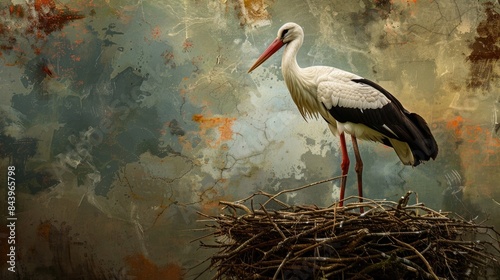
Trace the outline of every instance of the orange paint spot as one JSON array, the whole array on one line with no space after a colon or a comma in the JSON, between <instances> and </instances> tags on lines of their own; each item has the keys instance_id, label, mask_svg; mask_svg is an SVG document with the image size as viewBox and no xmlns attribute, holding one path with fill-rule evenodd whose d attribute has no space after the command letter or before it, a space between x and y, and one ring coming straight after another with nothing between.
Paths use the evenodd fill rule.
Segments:
<instances>
[{"instance_id":1,"label":"orange paint spot","mask_svg":"<svg viewBox=\"0 0 500 280\"><path fill-rule=\"evenodd\" d=\"M232 126L236 118L229 118L219 117L207 118L200 114L194 114L192 120L199 123L200 129L200 135L204 136L209 129L217 128L219 135L219 139L216 141L215 146L219 146L222 141L226 141L231 140L233 135ZM208 141L208 145L212 141ZM213 146L215 145L210 145Z\"/></svg>"},{"instance_id":2,"label":"orange paint spot","mask_svg":"<svg viewBox=\"0 0 500 280\"><path fill-rule=\"evenodd\" d=\"M483 129L479 126L467 126L466 128L465 126L464 133L466 138L469 143L473 143L478 142L482 138L484 137L483 133L484 135Z\"/></svg>"},{"instance_id":3,"label":"orange paint spot","mask_svg":"<svg viewBox=\"0 0 500 280\"><path fill-rule=\"evenodd\" d=\"M128 267L129 268L127 272L128 276L131 276L138 280L159 279L179 280L183 279L183 271L182 267L176 264L169 263L161 267L158 266L141 254L137 254L128 256L124 259Z\"/></svg>"},{"instance_id":4,"label":"orange paint spot","mask_svg":"<svg viewBox=\"0 0 500 280\"><path fill-rule=\"evenodd\" d=\"M457 136L461 136L462 132L462 129L464 121L463 117L459 116L456 116L454 119L450 120L447 124L447 128L454 131L456 137Z\"/></svg>"},{"instance_id":5,"label":"orange paint spot","mask_svg":"<svg viewBox=\"0 0 500 280\"><path fill-rule=\"evenodd\" d=\"M500 148L500 140L492 135L491 129L479 126L465 126L463 129L463 137L467 142L472 143L480 143L485 148Z\"/></svg>"},{"instance_id":6,"label":"orange paint spot","mask_svg":"<svg viewBox=\"0 0 500 280\"><path fill-rule=\"evenodd\" d=\"M455 128L455 129L463 125L463 121L464 121L463 117L459 116L456 117L448 122L447 127L450 128Z\"/></svg>"},{"instance_id":7,"label":"orange paint spot","mask_svg":"<svg viewBox=\"0 0 500 280\"><path fill-rule=\"evenodd\" d=\"M475 184L474 178L478 178L477 174L484 174L484 168L498 168L500 164L498 155L500 151L500 140L493 133L491 126L487 125L470 124L474 122L457 115L456 117L447 122L446 126L454 135L458 143L464 143L458 150L463 165L465 169L470 171L470 175L468 179L469 184ZM478 179L476 183L482 181Z\"/></svg>"},{"instance_id":8,"label":"orange paint spot","mask_svg":"<svg viewBox=\"0 0 500 280\"><path fill-rule=\"evenodd\" d=\"M9 8L10 15L12 15L16 16L20 18L23 18L25 14L24 11L24 9L22 5L18 4L19 5L10 5Z\"/></svg>"}]
</instances>

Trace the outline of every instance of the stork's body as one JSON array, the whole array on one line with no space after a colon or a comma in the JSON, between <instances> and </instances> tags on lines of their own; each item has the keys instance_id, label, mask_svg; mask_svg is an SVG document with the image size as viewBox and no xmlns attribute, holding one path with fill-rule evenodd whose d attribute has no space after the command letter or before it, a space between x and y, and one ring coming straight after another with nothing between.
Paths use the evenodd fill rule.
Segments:
<instances>
[{"instance_id":1,"label":"stork's body","mask_svg":"<svg viewBox=\"0 0 500 280\"><path fill-rule=\"evenodd\" d=\"M416 166L422 161L426 161L437 156L438 150L437 144L424 119L415 113L411 113L404 108L398 100L387 91L375 83L356 75L333 67L317 66L302 68L297 64L296 55L302 44L304 36L302 28L294 23L288 23L279 28L278 37L274 41L249 70L249 72L256 68L284 45L285 49L282 58L282 73L288 89L294 102L304 118L316 118L321 117L327 122L332 134L340 136L342 159L341 167L343 176L341 183L340 206L343 199L349 165L344 133L351 134L356 160L356 171L358 175L358 186L359 196L362 197L362 188L361 175L363 166L357 145L357 138L380 142L393 148L403 164Z\"/></svg>"}]
</instances>

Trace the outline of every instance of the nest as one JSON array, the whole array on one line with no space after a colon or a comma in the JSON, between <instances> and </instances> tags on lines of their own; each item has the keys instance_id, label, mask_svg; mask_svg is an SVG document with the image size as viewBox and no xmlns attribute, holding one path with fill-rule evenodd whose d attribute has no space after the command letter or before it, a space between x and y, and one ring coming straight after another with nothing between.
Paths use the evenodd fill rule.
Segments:
<instances>
[{"instance_id":1,"label":"nest","mask_svg":"<svg viewBox=\"0 0 500 280\"><path fill-rule=\"evenodd\" d=\"M458 217L451 218L451 213L435 211L419 203L407 205L412 192L408 193L397 202L368 200L356 203L357 197L347 198L344 207L333 206L324 208L312 205L302 206L289 205L278 199L281 194L299 190L322 182L318 182L307 186L274 194L259 192L245 199L234 202L221 201L225 211L217 216L203 215L210 230L208 237L212 239L209 244L201 241L201 246L219 250L210 259L209 270L216 270L213 279L485 279L499 272L499 233L491 227L470 222ZM266 201L254 208L254 200Z\"/></svg>"}]
</instances>

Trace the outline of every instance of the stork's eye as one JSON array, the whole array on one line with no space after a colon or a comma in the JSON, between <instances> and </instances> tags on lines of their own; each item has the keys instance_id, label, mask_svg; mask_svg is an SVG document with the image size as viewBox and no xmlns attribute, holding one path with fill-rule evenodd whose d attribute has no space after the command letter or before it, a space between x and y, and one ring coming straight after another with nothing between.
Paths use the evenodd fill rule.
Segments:
<instances>
[{"instance_id":1,"label":"stork's eye","mask_svg":"<svg viewBox=\"0 0 500 280\"><path fill-rule=\"evenodd\" d=\"M289 30L290 29L286 29L284 30L283 31L281 37L281 39L284 39Z\"/></svg>"}]
</instances>

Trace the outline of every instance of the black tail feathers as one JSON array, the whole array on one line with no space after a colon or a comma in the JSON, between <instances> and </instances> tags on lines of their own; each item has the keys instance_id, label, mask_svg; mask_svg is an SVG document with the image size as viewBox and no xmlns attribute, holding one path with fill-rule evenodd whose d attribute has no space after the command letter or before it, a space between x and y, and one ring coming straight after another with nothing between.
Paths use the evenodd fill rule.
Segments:
<instances>
[{"instance_id":1,"label":"black tail feathers","mask_svg":"<svg viewBox=\"0 0 500 280\"><path fill-rule=\"evenodd\" d=\"M413 142L409 143L411 149L415 160L414 165L415 166L419 165L423 161L429 161L432 157L433 161L437 156L438 152L438 147L437 143L428 126L425 120L419 115L415 113L408 113L407 116L415 126L416 126L420 133Z\"/></svg>"}]
</instances>

